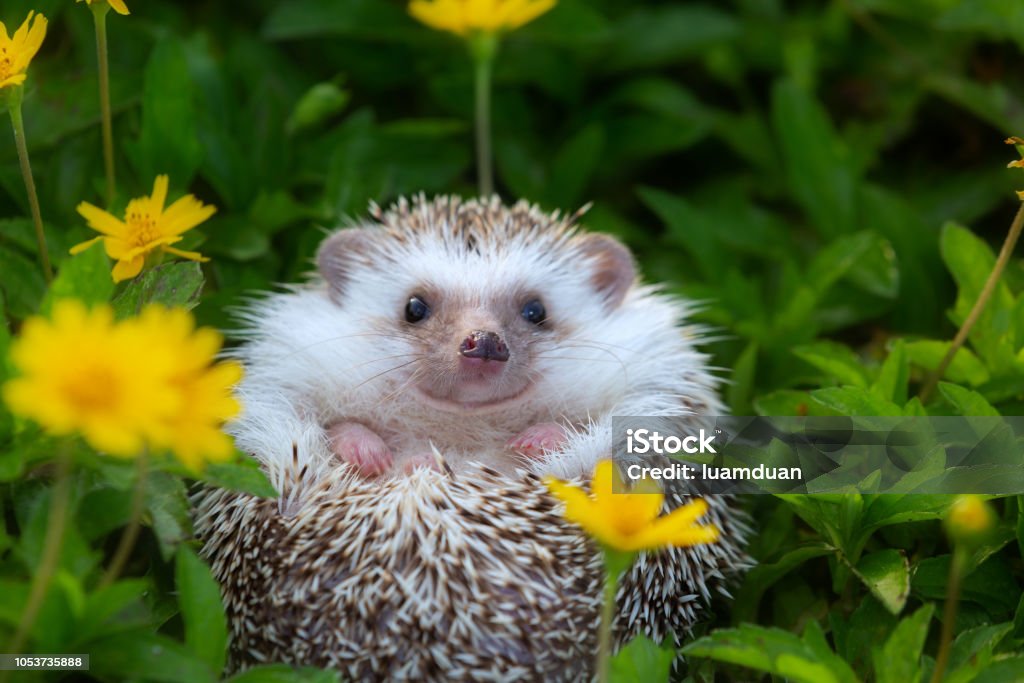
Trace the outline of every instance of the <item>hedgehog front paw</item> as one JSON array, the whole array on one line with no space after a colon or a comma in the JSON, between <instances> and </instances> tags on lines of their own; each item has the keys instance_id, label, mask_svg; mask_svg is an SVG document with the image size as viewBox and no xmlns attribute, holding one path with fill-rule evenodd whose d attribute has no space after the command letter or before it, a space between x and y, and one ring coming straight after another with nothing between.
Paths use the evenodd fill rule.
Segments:
<instances>
[{"instance_id":1,"label":"hedgehog front paw","mask_svg":"<svg viewBox=\"0 0 1024 683\"><path fill-rule=\"evenodd\" d=\"M401 464L402 470L405 474L411 474L418 469L428 469L436 471L442 471L437 458L432 452L424 451L413 455L409 457Z\"/></svg>"},{"instance_id":2,"label":"hedgehog front paw","mask_svg":"<svg viewBox=\"0 0 1024 683\"><path fill-rule=\"evenodd\" d=\"M562 447L568 440L568 435L564 427L556 423L549 422L535 424L510 440L505 444L507 449L529 458L538 458L548 452L555 451Z\"/></svg>"},{"instance_id":3,"label":"hedgehog front paw","mask_svg":"<svg viewBox=\"0 0 1024 683\"><path fill-rule=\"evenodd\" d=\"M332 451L340 461L352 465L364 477L377 477L388 471L393 463L393 455L381 437L370 429L359 423L347 422L328 426L327 433Z\"/></svg>"}]
</instances>

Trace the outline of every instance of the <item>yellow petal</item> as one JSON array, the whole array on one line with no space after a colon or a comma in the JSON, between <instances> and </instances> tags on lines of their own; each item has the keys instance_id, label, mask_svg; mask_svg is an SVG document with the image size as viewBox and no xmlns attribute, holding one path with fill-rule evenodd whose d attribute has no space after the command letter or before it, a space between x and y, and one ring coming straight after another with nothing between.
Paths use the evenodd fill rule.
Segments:
<instances>
[{"instance_id":1,"label":"yellow petal","mask_svg":"<svg viewBox=\"0 0 1024 683\"><path fill-rule=\"evenodd\" d=\"M25 21L22 23L11 38L11 42L19 46L24 43L29 32L30 25L35 14L35 11L30 10Z\"/></svg>"},{"instance_id":2,"label":"yellow petal","mask_svg":"<svg viewBox=\"0 0 1024 683\"><path fill-rule=\"evenodd\" d=\"M109 213L87 202L81 202L76 209L79 214L84 217L91 228L106 235L121 237L125 235L127 228L124 222L118 219Z\"/></svg>"},{"instance_id":3,"label":"yellow petal","mask_svg":"<svg viewBox=\"0 0 1024 683\"><path fill-rule=\"evenodd\" d=\"M22 73L13 75L1 81L0 82L0 89L11 86L21 85L26 79L26 74Z\"/></svg>"},{"instance_id":4,"label":"yellow petal","mask_svg":"<svg viewBox=\"0 0 1024 683\"><path fill-rule=\"evenodd\" d=\"M110 6L118 13L122 15L128 15L130 14L129 10L125 4L123 0L107 0Z\"/></svg>"},{"instance_id":5,"label":"yellow petal","mask_svg":"<svg viewBox=\"0 0 1024 683\"><path fill-rule=\"evenodd\" d=\"M199 252L179 250L168 246L164 245L161 250L186 259L201 262L208 262L210 259L201 255Z\"/></svg>"},{"instance_id":6,"label":"yellow petal","mask_svg":"<svg viewBox=\"0 0 1024 683\"><path fill-rule=\"evenodd\" d=\"M565 514L566 518L582 525L591 520L594 515L595 509L594 501L580 488L552 477L547 477L543 480L553 495L563 501L566 506Z\"/></svg>"},{"instance_id":7,"label":"yellow petal","mask_svg":"<svg viewBox=\"0 0 1024 683\"><path fill-rule=\"evenodd\" d=\"M166 200L169 182L169 177L166 175L158 175L154 182L154 188L151 197L152 204L154 205L154 214L158 215L162 213Z\"/></svg>"},{"instance_id":8,"label":"yellow petal","mask_svg":"<svg viewBox=\"0 0 1024 683\"><path fill-rule=\"evenodd\" d=\"M86 250L94 244L99 241L106 238L102 235L78 244L72 247L68 252L72 255L76 255Z\"/></svg>"},{"instance_id":9,"label":"yellow petal","mask_svg":"<svg viewBox=\"0 0 1024 683\"><path fill-rule=\"evenodd\" d=\"M210 218L216 211L216 207L209 205L204 205L192 195L186 195L169 206L161 218L159 229L162 234L169 235L178 235L189 230Z\"/></svg>"},{"instance_id":10,"label":"yellow petal","mask_svg":"<svg viewBox=\"0 0 1024 683\"><path fill-rule=\"evenodd\" d=\"M505 22L506 28L512 29L517 28L530 22L553 8L556 4L556 0L539 0L531 2L523 2L521 8L516 6L512 12L512 3L510 3L510 10Z\"/></svg>"},{"instance_id":11,"label":"yellow petal","mask_svg":"<svg viewBox=\"0 0 1024 683\"><path fill-rule=\"evenodd\" d=\"M112 275L115 282L120 282L135 277L140 273L144 263L144 256L138 256L129 260L119 260L113 268Z\"/></svg>"}]
</instances>

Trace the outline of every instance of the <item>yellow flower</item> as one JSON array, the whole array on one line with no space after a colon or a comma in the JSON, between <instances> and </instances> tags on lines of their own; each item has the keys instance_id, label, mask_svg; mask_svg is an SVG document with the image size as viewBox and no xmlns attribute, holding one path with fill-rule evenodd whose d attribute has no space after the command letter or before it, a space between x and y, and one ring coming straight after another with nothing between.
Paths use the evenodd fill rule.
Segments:
<instances>
[{"instance_id":1,"label":"yellow flower","mask_svg":"<svg viewBox=\"0 0 1024 683\"><path fill-rule=\"evenodd\" d=\"M409 5L409 13L419 21L435 29L452 32L461 36L467 36L473 32L485 32L492 33L504 30L513 30L529 22L550 10L556 4L556 0L413 0Z\"/></svg>"},{"instance_id":2,"label":"yellow flower","mask_svg":"<svg viewBox=\"0 0 1024 683\"><path fill-rule=\"evenodd\" d=\"M241 366L235 362L214 363L223 341L219 333L209 328L195 329L193 317L185 310L150 306L139 317L139 325L162 332L161 344L167 352L177 355L176 369L171 380L172 387L184 398L180 408L164 425L164 429L155 437L159 446L171 449L180 461L193 470L200 469L204 461L222 461L230 458L234 452L231 440L221 429L222 424L239 413L240 405L232 394L232 388L242 378Z\"/></svg>"},{"instance_id":3,"label":"yellow flower","mask_svg":"<svg viewBox=\"0 0 1024 683\"><path fill-rule=\"evenodd\" d=\"M55 304L52 320L33 318L26 322L10 353L20 375L3 386L3 397L13 412L36 421L51 433L61 435L80 432L93 447L108 454L128 457L138 454L145 446L170 450L188 467L197 471L205 461L225 460L233 453L231 441L221 430L222 423L239 413L239 405L230 392L242 375L237 362L213 363L223 341L218 333L208 328L196 329L190 312L150 305L136 318L115 323L112 309L105 305L88 311L82 303L66 299Z\"/></svg>"},{"instance_id":4,"label":"yellow flower","mask_svg":"<svg viewBox=\"0 0 1024 683\"><path fill-rule=\"evenodd\" d=\"M980 496L971 494L958 496L947 513L946 522L947 529L953 539L959 542L972 542L978 540L988 534L993 528L996 522L995 516L989 504Z\"/></svg>"},{"instance_id":5,"label":"yellow flower","mask_svg":"<svg viewBox=\"0 0 1024 683\"><path fill-rule=\"evenodd\" d=\"M153 329L147 338L146 331L116 323L109 305L88 310L78 301L66 300L56 303L51 320L38 317L29 319L11 349L11 358L20 375L3 386L3 398L13 412L34 420L52 433L60 435L79 432L97 449L118 456L136 455L148 439L159 432L161 423L180 409L182 400L179 394L165 390L174 370L168 354L150 353L151 346L161 340L161 332Z\"/></svg>"},{"instance_id":6,"label":"yellow flower","mask_svg":"<svg viewBox=\"0 0 1024 683\"><path fill-rule=\"evenodd\" d=\"M156 178L152 195L134 199L128 203L124 221L87 202L80 203L76 210L87 220L90 227L103 235L77 245L70 250L73 255L86 249L99 240L103 240L107 255L117 261L112 273L115 283L132 278L139 274L149 253L156 249L184 258L199 261L209 260L196 252L182 251L169 246L182 240L182 234L210 218L216 211L215 207L203 204L192 195L186 195L164 209L168 189L168 177L162 174Z\"/></svg>"},{"instance_id":7,"label":"yellow flower","mask_svg":"<svg viewBox=\"0 0 1024 683\"><path fill-rule=\"evenodd\" d=\"M552 477L545 477L545 483L554 495L566 503L565 517L580 526L604 546L622 552L633 552L669 546L687 546L712 542L718 540L719 530L711 525L698 525L695 521L707 511L705 500L696 500L659 518L664 496L660 491L650 489L639 493L613 493L613 489L624 486L612 460L603 460L596 465L592 480L592 494L588 495L583 489Z\"/></svg>"},{"instance_id":8,"label":"yellow flower","mask_svg":"<svg viewBox=\"0 0 1024 683\"><path fill-rule=\"evenodd\" d=\"M47 26L47 19L42 15L30 11L25 21L17 30L12 37L8 36L6 26L0 21L0 89L21 84L26 78L26 71L31 61L39 49L45 37Z\"/></svg>"},{"instance_id":9,"label":"yellow flower","mask_svg":"<svg viewBox=\"0 0 1024 683\"><path fill-rule=\"evenodd\" d=\"M122 15L127 15L130 13L123 0L76 0L76 2L85 2L90 5L95 4L107 4L117 12Z\"/></svg>"}]
</instances>

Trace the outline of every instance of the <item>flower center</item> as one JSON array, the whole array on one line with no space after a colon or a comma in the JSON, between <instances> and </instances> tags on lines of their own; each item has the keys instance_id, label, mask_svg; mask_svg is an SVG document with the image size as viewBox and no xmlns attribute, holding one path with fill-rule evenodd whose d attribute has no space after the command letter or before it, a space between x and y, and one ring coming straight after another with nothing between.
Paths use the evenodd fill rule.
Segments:
<instances>
[{"instance_id":1,"label":"flower center","mask_svg":"<svg viewBox=\"0 0 1024 683\"><path fill-rule=\"evenodd\" d=\"M115 406L117 399L118 381L109 367L91 367L71 376L65 387L65 394L78 411L89 413L107 411Z\"/></svg>"},{"instance_id":2,"label":"flower center","mask_svg":"<svg viewBox=\"0 0 1024 683\"><path fill-rule=\"evenodd\" d=\"M9 55L6 47L0 47L0 81L4 80L11 75L11 67L12 61Z\"/></svg>"},{"instance_id":3,"label":"flower center","mask_svg":"<svg viewBox=\"0 0 1024 683\"><path fill-rule=\"evenodd\" d=\"M134 209L129 209L127 216L127 223L130 242L137 247L143 247L153 242L160 236L156 227L156 220L149 211Z\"/></svg>"}]
</instances>

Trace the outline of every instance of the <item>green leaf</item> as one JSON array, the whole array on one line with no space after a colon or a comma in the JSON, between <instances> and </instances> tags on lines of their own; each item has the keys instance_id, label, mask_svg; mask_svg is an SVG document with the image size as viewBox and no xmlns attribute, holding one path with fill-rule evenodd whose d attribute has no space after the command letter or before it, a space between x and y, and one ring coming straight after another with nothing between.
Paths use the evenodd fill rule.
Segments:
<instances>
[{"instance_id":1,"label":"green leaf","mask_svg":"<svg viewBox=\"0 0 1024 683\"><path fill-rule=\"evenodd\" d=\"M867 387L867 373L863 366L863 362L857 354L845 345L825 340L820 340L813 343L793 348L792 352L797 356L818 368L841 383L861 387Z\"/></svg>"},{"instance_id":2,"label":"green leaf","mask_svg":"<svg viewBox=\"0 0 1024 683\"><path fill-rule=\"evenodd\" d=\"M917 683L921 678L921 655L934 609L934 604L928 604L900 622L882 648L874 653L874 667L878 683Z\"/></svg>"},{"instance_id":3,"label":"green leaf","mask_svg":"<svg viewBox=\"0 0 1024 683\"><path fill-rule=\"evenodd\" d=\"M726 256L720 252L716 236L717 232L709 216L685 199L657 189L642 187L637 191L641 199L666 224L673 239L679 244L686 248L692 258L692 263L710 282L727 268Z\"/></svg>"},{"instance_id":4,"label":"green leaf","mask_svg":"<svg viewBox=\"0 0 1024 683\"><path fill-rule=\"evenodd\" d=\"M4 276L0 281L0 289L4 291L7 313L16 318L26 318L37 311L43 298L46 286L39 264L25 256L18 250L9 248L0 242L0 271Z\"/></svg>"},{"instance_id":5,"label":"green leaf","mask_svg":"<svg viewBox=\"0 0 1024 683\"><path fill-rule=\"evenodd\" d=\"M151 515L153 528L158 540L162 556L167 559L173 556L179 544L192 537L192 528L189 501L184 483L180 478L164 472L150 471L147 480L147 505Z\"/></svg>"},{"instance_id":6,"label":"green leaf","mask_svg":"<svg viewBox=\"0 0 1024 683\"><path fill-rule=\"evenodd\" d=\"M255 667L226 679L224 683L341 683L340 672L308 667L294 668L288 665L274 664Z\"/></svg>"},{"instance_id":7,"label":"green leaf","mask_svg":"<svg viewBox=\"0 0 1024 683\"><path fill-rule=\"evenodd\" d=\"M855 572L876 598L893 614L898 614L903 608L910 593L910 573L908 560L900 550L887 549L863 556L857 564Z\"/></svg>"},{"instance_id":8,"label":"green leaf","mask_svg":"<svg viewBox=\"0 0 1024 683\"><path fill-rule=\"evenodd\" d=\"M228 638L228 627L219 587L207 565L186 545L180 545L177 556L176 579L180 608L185 627L185 642L188 647L215 672L222 671L226 661Z\"/></svg>"},{"instance_id":9,"label":"green leaf","mask_svg":"<svg viewBox=\"0 0 1024 683\"><path fill-rule=\"evenodd\" d=\"M958 296L951 315L957 324L962 324L976 302L995 263L995 257L987 244L965 228L949 222L943 228L941 236L942 257L958 285ZM1005 282L1000 280L996 286L987 304L969 334L969 340L980 357L993 369L1006 366L1012 363L1016 349L1010 312L1014 306L1014 298Z\"/></svg>"},{"instance_id":10,"label":"green leaf","mask_svg":"<svg viewBox=\"0 0 1024 683\"><path fill-rule=\"evenodd\" d=\"M993 653L998 645L1014 626L1010 623L987 625L969 629L959 633L953 643L950 653L948 668L949 672L947 680L951 682L972 680L977 673L989 665L993 657Z\"/></svg>"},{"instance_id":11,"label":"green leaf","mask_svg":"<svg viewBox=\"0 0 1024 683\"><path fill-rule=\"evenodd\" d=\"M800 683L855 683L858 679L846 663L833 653L824 658L817 648L789 632L776 628L768 628L751 624L744 624L736 628L718 630L683 647L681 651L687 657L705 657L762 671Z\"/></svg>"},{"instance_id":12,"label":"green leaf","mask_svg":"<svg viewBox=\"0 0 1024 683\"><path fill-rule=\"evenodd\" d=\"M752 402L757 415L766 416L796 416L812 414L810 408L813 402L808 391L784 390L778 390L758 397Z\"/></svg>"},{"instance_id":13,"label":"green leaf","mask_svg":"<svg viewBox=\"0 0 1024 683\"><path fill-rule=\"evenodd\" d=\"M773 562L759 563L746 574L737 594L733 607L735 620L740 621L752 621L756 619L759 603L764 592L782 578L807 561L819 557L834 554L834 550L827 545L816 541L793 548Z\"/></svg>"},{"instance_id":14,"label":"green leaf","mask_svg":"<svg viewBox=\"0 0 1024 683\"><path fill-rule=\"evenodd\" d=\"M894 403L883 399L863 388L851 386L833 387L816 390L810 393L812 399L841 415L856 416L896 416L902 414L902 409Z\"/></svg>"},{"instance_id":15,"label":"green leaf","mask_svg":"<svg viewBox=\"0 0 1024 683\"><path fill-rule=\"evenodd\" d=\"M143 604L143 599L147 591L152 590L152 584L147 579L125 579L101 588L88 595L81 617L76 625L76 639L88 640L113 634L126 628L127 625L145 626L150 616Z\"/></svg>"},{"instance_id":16,"label":"green leaf","mask_svg":"<svg viewBox=\"0 0 1024 683\"><path fill-rule=\"evenodd\" d=\"M578 204L590 180L602 159L602 153L605 141L605 134L601 125L591 124L582 129L565 143L555 156L548 174L545 193L548 202L556 206L572 207Z\"/></svg>"},{"instance_id":17,"label":"green leaf","mask_svg":"<svg viewBox=\"0 0 1024 683\"><path fill-rule=\"evenodd\" d=\"M640 635L632 640L615 654L611 661L611 669L612 679L619 683L642 683L662 681L668 681L672 666L677 653L670 647L660 647L644 635Z\"/></svg>"},{"instance_id":18,"label":"green leaf","mask_svg":"<svg viewBox=\"0 0 1024 683\"><path fill-rule=\"evenodd\" d=\"M971 683L1020 683L1020 674L1024 667L1024 656L1013 655L993 663L988 667L979 672L978 675L971 679Z\"/></svg>"},{"instance_id":19,"label":"green leaf","mask_svg":"<svg viewBox=\"0 0 1024 683\"><path fill-rule=\"evenodd\" d=\"M204 283L204 279L199 264L194 262L163 264L146 272L130 283L114 301L115 312L120 319L136 315L149 303L157 303L172 307L180 306L190 309L196 305Z\"/></svg>"},{"instance_id":20,"label":"green leaf","mask_svg":"<svg viewBox=\"0 0 1024 683\"><path fill-rule=\"evenodd\" d=\"M78 299L88 305L108 302L114 290L114 284L112 279L110 262L101 243L97 243L78 255L64 259L44 299L40 313L47 316L57 300L68 298Z\"/></svg>"},{"instance_id":21,"label":"green leaf","mask_svg":"<svg viewBox=\"0 0 1024 683\"><path fill-rule=\"evenodd\" d=\"M319 126L331 117L341 112L349 102L351 94L332 82L320 82L311 87L296 104L286 124L286 132L291 135L301 131Z\"/></svg>"},{"instance_id":22,"label":"green leaf","mask_svg":"<svg viewBox=\"0 0 1024 683\"><path fill-rule=\"evenodd\" d=\"M871 388L873 393L883 399L901 405L907 402L909 375L909 361L903 340L896 340L890 350Z\"/></svg>"},{"instance_id":23,"label":"green leaf","mask_svg":"<svg viewBox=\"0 0 1024 683\"><path fill-rule=\"evenodd\" d=\"M732 415L745 415L750 413L751 407L750 401L754 388L759 347L756 341L751 341L740 355L734 365L730 383L727 390L727 399Z\"/></svg>"},{"instance_id":24,"label":"green leaf","mask_svg":"<svg viewBox=\"0 0 1024 683\"><path fill-rule=\"evenodd\" d=\"M263 32L266 37L276 40L303 38L326 35L395 40L427 40L432 37L425 28L415 24L399 6L379 2L375 0L293 0L277 4L264 24Z\"/></svg>"},{"instance_id":25,"label":"green leaf","mask_svg":"<svg viewBox=\"0 0 1024 683\"><path fill-rule=\"evenodd\" d=\"M835 132L825 108L805 89L792 82L783 81L776 83L772 93L772 121L782 152L786 175L791 191L806 212L814 228L822 235L831 237L852 232L855 222L855 190L857 179L849 151L844 142Z\"/></svg>"},{"instance_id":26,"label":"green leaf","mask_svg":"<svg viewBox=\"0 0 1024 683\"><path fill-rule=\"evenodd\" d=\"M713 45L724 43L736 37L739 32L739 26L731 16L713 6L689 5L675 6L670 5L659 7L631 6L632 11L616 23L606 49L603 66L607 70L621 70L670 64L694 55L699 55Z\"/></svg>"},{"instance_id":27,"label":"green leaf","mask_svg":"<svg viewBox=\"0 0 1024 683\"><path fill-rule=\"evenodd\" d=\"M996 555L989 558L964 578L961 601L974 603L984 608L989 615L996 617L1005 615L1010 616L1017 605L1020 589L1012 571L1002 556ZM950 562L950 555L925 558L917 566L912 577L912 592L923 599L942 599L945 595L947 585Z\"/></svg>"},{"instance_id":28,"label":"green leaf","mask_svg":"<svg viewBox=\"0 0 1024 683\"><path fill-rule=\"evenodd\" d=\"M979 393L952 383L940 382L939 387L941 393L956 409L961 416L1000 416L999 412Z\"/></svg>"},{"instance_id":29,"label":"green leaf","mask_svg":"<svg viewBox=\"0 0 1024 683\"><path fill-rule=\"evenodd\" d=\"M110 680L140 680L173 683L213 683L218 677L206 663L191 653L185 646L167 637L142 631L117 634L91 641L85 646L90 655L90 674L101 679Z\"/></svg>"},{"instance_id":30,"label":"green leaf","mask_svg":"<svg viewBox=\"0 0 1024 683\"><path fill-rule=\"evenodd\" d=\"M862 255L851 267L846 280L866 292L885 299L895 299L900 293L900 276L899 265L892 245L887 239L870 232L871 238L870 243Z\"/></svg>"},{"instance_id":31,"label":"green leaf","mask_svg":"<svg viewBox=\"0 0 1024 683\"><path fill-rule=\"evenodd\" d=\"M203 158L203 147L197 135L196 112L193 96L193 86L186 56L186 48L178 38L166 35L156 45L146 65L142 102L142 120L138 139L133 143L122 143L133 162L140 178L140 184L151 183L159 173L169 175L172 187L182 187L190 183Z\"/></svg>"},{"instance_id":32,"label":"green leaf","mask_svg":"<svg viewBox=\"0 0 1024 683\"><path fill-rule=\"evenodd\" d=\"M937 519L944 517L953 499L947 495L895 494L868 496L862 521L866 528L875 529L896 524Z\"/></svg>"},{"instance_id":33,"label":"green leaf","mask_svg":"<svg viewBox=\"0 0 1024 683\"><path fill-rule=\"evenodd\" d=\"M945 373L945 379L954 382L978 385L987 381L990 375L984 364L968 348L960 347L954 356ZM929 340L921 340L906 343L906 349L910 362L932 372L936 369L950 347L950 342Z\"/></svg>"},{"instance_id":34,"label":"green leaf","mask_svg":"<svg viewBox=\"0 0 1024 683\"><path fill-rule=\"evenodd\" d=\"M276 497L278 494L257 462L249 456L240 454L236 462L216 463L210 463L201 474L202 480L217 487L250 494L261 497Z\"/></svg>"},{"instance_id":35,"label":"green leaf","mask_svg":"<svg viewBox=\"0 0 1024 683\"><path fill-rule=\"evenodd\" d=\"M9 578L0 578L0 624L5 623L12 626L17 626L21 623L31 587L28 582Z\"/></svg>"},{"instance_id":36,"label":"green leaf","mask_svg":"<svg viewBox=\"0 0 1024 683\"><path fill-rule=\"evenodd\" d=\"M1016 610L1013 623L1013 637L1018 640L1024 639L1024 592L1022 592L1021 597Z\"/></svg>"}]
</instances>

